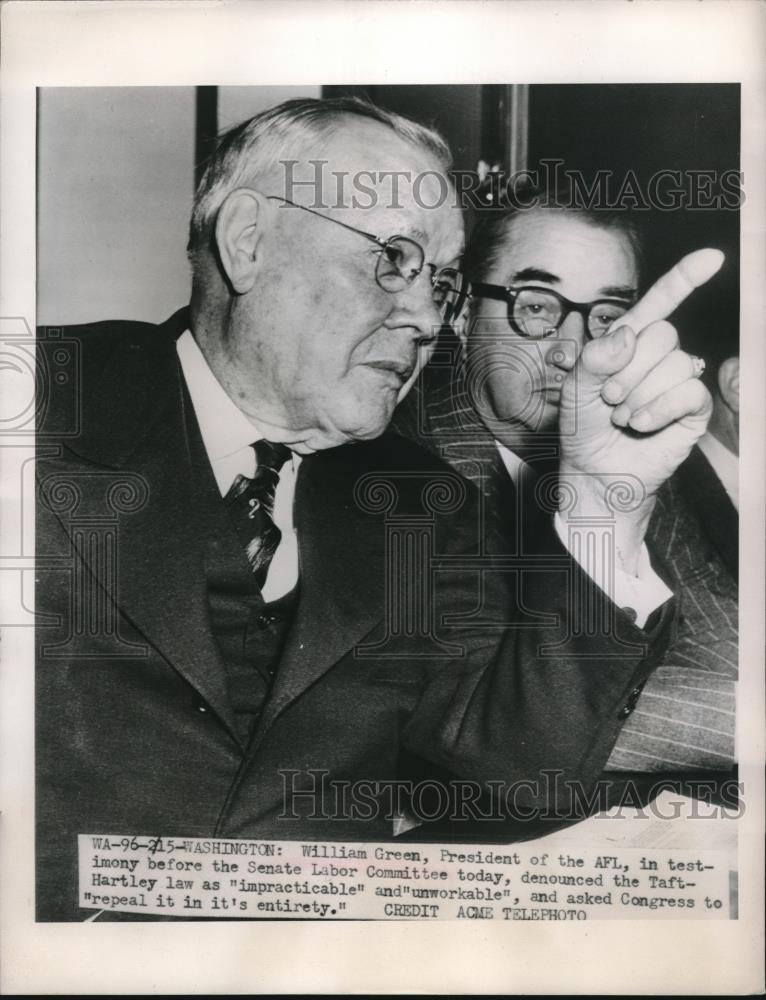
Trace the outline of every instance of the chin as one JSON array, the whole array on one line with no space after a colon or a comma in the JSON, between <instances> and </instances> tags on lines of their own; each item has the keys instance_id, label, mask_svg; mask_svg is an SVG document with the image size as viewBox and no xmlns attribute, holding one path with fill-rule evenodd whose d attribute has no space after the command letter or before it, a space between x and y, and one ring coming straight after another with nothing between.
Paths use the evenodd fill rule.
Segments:
<instances>
[{"instance_id":1,"label":"chin","mask_svg":"<svg viewBox=\"0 0 766 1000\"><path fill-rule=\"evenodd\" d=\"M360 421L358 412L354 415L356 419L352 422L348 421L336 424L344 443L349 442L359 442L373 440L381 436L387 429L393 415L393 410L386 409L385 412L366 415L366 419Z\"/></svg>"},{"instance_id":2,"label":"chin","mask_svg":"<svg viewBox=\"0 0 766 1000\"><path fill-rule=\"evenodd\" d=\"M384 434L387 429L390 419L372 425L367 425L356 430L352 435L352 439L358 441L364 441L373 440Z\"/></svg>"}]
</instances>

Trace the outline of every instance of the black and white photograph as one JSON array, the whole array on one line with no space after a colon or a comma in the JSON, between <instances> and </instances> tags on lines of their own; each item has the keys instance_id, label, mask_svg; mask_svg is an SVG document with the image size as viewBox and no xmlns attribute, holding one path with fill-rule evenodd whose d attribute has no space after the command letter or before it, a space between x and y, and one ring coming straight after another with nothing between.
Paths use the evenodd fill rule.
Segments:
<instances>
[{"instance_id":1,"label":"black and white photograph","mask_svg":"<svg viewBox=\"0 0 766 1000\"><path fill-rule=\"evenodd\" d=\"M25 953L71 933L89 951L102 934L121 957L157 932L174 942L250 941L263 962L267 940L349 943L362 931L414 957L418 939L499 942L512 951L555 934L563 949L631 933L641 942L643 988L679 993L758 990L756 963L717 983L661 959L652 978L649 944L679 933L679 949L762 948L762 868L751 846L762 814L763 574L762 401L752 395L764 350L751 325L764 293L749 282L763 256L763 167L763 104L753 118L753 71L674 74L543 73L494 62L494 73L409 75L401 53L391 76L355 63L345 82L319 59L314 72L231 74L224 64L149 79L39 73L16 100L24 115L6 133L24 137L27 293L3 298L3 564L4 700L17 706L3 737L4 815L19 819L3 849L23 841ZM541 4L328 5L386 30L417 29L428 5L469 26L472 7L542 43L564 37ZM530 951L517 972L490 969L478 992L610 992L600 973L582 971L568 984L563 958L537 979ZM224 992L287 992L302 976L243 965ZM288 24L271 4L233 5L248 32ZM147 992L221 992L174 975L155 952L160 969ZM379 979L335 979L327 968L318 991L380 992ZM396 993L446 981L414 964L393 983ZM322 4L285 4L326 32ZM39 992L37 974L12 973L13 992ZM104 965L95 979L105 993L126 991ZM73 965L60 992L84 992ZM588 23L604 4L574 5Z\"/></svg>"}]
</instances>

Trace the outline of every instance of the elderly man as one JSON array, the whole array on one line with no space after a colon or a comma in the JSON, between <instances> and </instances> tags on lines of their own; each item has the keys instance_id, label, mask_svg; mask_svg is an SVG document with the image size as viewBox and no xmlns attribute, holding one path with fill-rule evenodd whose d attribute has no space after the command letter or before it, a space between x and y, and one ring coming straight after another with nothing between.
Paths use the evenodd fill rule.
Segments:
<instances>
[{"instance_id":1,"label":"elderly man","mask_svg":"<svg viewBox=\"0 0 766 1000\"><path fill-rule=\"evenodd\" d=\"M503 812L566 807L566 798L597 780L631 701L667 643L672 606L648 565L642 540L654 493L705 430L710 397L658 317L710 275L718 261L695 261L632 311L632 324L584 352L565 405L580 427L562 456L561 479L579 482L579 504L551 523L537 577L524 595L534 628L507 627L516 613L505 578L481 554L476 496L447 466L384 430L414 381L448 309L460 307L461 216L445 189L448 152L437 135L411 122L353 102L296 101L264 113L223 136L197 193L191 229L193 289L190 307L162 326L111 322L67 331L82 347L81 405L77 427L62 431L72 400L54 391L42 429L47 447L39 453L39 647L37 663L38 918L78 920L77 833L275 838L377 839L392 836L394 815L383 794L412 762L438 775L473 781ZM556 534L577 550L584 523L578 517L607 521L600 534L615 543L616 559L570 561ZM613 512L607 498L611 471L627 462L646 485L645 501ZM623 388L632 425L653 437L626 436L604 395L616 380ZM593 631L569 597L572 589L603 611L606 627ZM632 618L618 609L641 589L654 590ZM542 777L554 768L564 783L554 793ZM391 197L392 172L413 180ZM479 588L486 616L475 619Z\"/></svg>"},{"instance_id":2,"label":"elderly man","mask_svg":"<svg viewBox=\"0 0 766 1000\"><path fill-rule=\"evenodd\" d=\"M513 206L487 214L478 222L466 254L465 269L472 279L472 299L462 334L464 345L442 339L443 359L426 369L422 383L397 414L393 425L431 448L480 486L505 545L533 554L542 515L541 507L556 481L559 453L567 449L567 440L558 441L563 382L587 343L602 336L631 306L639 293L642 235L628 213L579 208L565 193L537 192L518 196L529 208ZM661 665L646 684L634 711L622 730L608 764L610 770L641 771L725 769L734 763L734 686L737 675L737 613L736 580L724 564L726 545L713 546L699 520L720 522L719 542L733 517L720 518L721 500L705 513L716 480L700 452L729 454L738 405L731 388L737 359L722 364L710 430L661 492L648 537L671 571L682 609L677 637ZM626 457L612 468L631 490L633 467ZM617 393L613 420L623 421L628 415ZM660 336L674 336L667 325L657 327Z\"/></svg>"}]
</instances>

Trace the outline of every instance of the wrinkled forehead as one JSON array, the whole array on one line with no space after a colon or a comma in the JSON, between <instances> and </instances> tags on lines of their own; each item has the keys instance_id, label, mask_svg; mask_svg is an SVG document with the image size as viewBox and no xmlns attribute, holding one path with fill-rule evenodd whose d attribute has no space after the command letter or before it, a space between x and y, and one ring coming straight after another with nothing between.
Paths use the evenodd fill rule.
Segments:
<instances>
[{"instance_id":1,"label":"wrinkled forehead","mask_svg":"<svg viewBox=\"0 0 766 1000\"><path fill-rule=\"evenodd\" d=\"M348 121L338 125L327 135L312 141L280 165L274 193L307 207L333 213L338 218L361 229L385 236L401 233L423 241L432 250L438 248L440 255L451 259L462 253L463 237L462 214L457 205L454 188L442 162L428 149L412 144L382 124L348 116Z\"/></svg>"},{"instance_id":2,"label":"wrinkled forehead","mask_svg":"<svg viewBox=\"0 0 766 1000\"><path fill-rule=\"evenodd\" d=\"M636 255L628 234L616 225L599 225L598 221L574 212L556 208L538 208L519 212L511 218L493 255L492 280L503 282L513 280L516 275L529 271L548 273L563 283L570 281L587 282L596 285L635 285L638 279Z\"/></svg>"}]
</instances>

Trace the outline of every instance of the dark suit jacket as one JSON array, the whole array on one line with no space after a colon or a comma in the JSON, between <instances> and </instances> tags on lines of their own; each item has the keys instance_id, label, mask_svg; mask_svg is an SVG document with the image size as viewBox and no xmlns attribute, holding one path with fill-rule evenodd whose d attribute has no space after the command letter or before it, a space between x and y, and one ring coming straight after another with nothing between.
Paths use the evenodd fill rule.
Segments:
<instances>
[{"instance_id":1,"label":"dark suit jacket","mask_svg":"<svg viewBox=\"0 0 766 1000\"><path fill-rule=\"evenodd\" d=\"M715 572L724 571L735 584L738 578L738 514L717 475L701 450L696 446L670 480L661 496L661 511L653 526L652 535L655 542L677 566L678 576L689 576L691 572L691 557L688 552L684 557L682 540L677 539L678 533L692 517L697 525L696 549L711 559L715 559Z\"/></svg>"},{"instance_id":2,"label":"dark suit jacket","mask_svg":"<svg viewBox=\"0 0 766 1000\"><path fill-rule=\"evenodd\" d=\"M619 731L621 712L638 684L645 680L666 646L672 617L669 610L650 636L613 609L614 627L603 635L588 635L567 607L570 589L592 587L551 537L526 592L527 628L507 628L516 615L502 573L490 572L479 548L477 495L448 466L394 435L309 456L300 465L294 507L300 562L300 600L273 687L252 739L244 746L237 738L222 660L209 630L202 556L204 531L222 509L207 462L197 462L200 440L178 364L174 339L188 321L181 314L163 327L115 322L66 330L81 356L74 406L66 385L51 394L38 437L37 737L38 919L81 919L89 914L77 907L76 836L81 833L269 838L380 839L393 835L390 811L349 810L326 783L324 798L285 799L285 788L309 790L325 782L389 782L403 775L404 760L476 782L537 780L545 768L588 786L599 774ZM406 563L395 562L410 538L421 558L410 575L405 607L399 600L407 579ZM519 803L545 806L550 785L525 787Z\"/></svg>"},{"instance_id":3,"label":"dark suit jacket","mask_svg":"<svg viewBox=\"0 0 766 1000\"><path fill-rule=\"evenodd\" d=\"M716 475L697 447L661 489L646 537L655 562L676 595L679 605L679 625L674 640L661 664L644 687L622 729L609 760L609 771L727 770L734 762L735 683L738 669L737 584L738 515ZM391 427L446 460L484 494L485 521L501 539L500 546L534 552L543 519L530 496L517 497L493 439L478 415L462 375L461 349L457 340L445 330L436 353L415 388L396 413ZM558 454L556 435L540 435L537 457L542 468L550 472L549 460Z\"/></svg>"}]
</instances>

